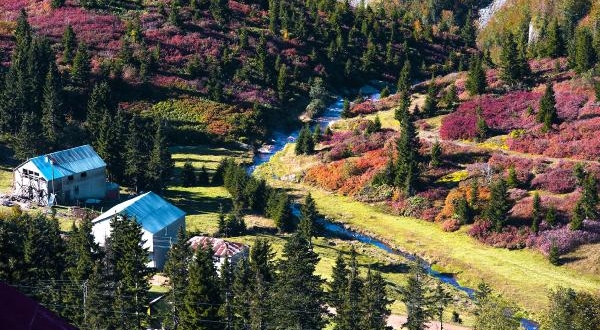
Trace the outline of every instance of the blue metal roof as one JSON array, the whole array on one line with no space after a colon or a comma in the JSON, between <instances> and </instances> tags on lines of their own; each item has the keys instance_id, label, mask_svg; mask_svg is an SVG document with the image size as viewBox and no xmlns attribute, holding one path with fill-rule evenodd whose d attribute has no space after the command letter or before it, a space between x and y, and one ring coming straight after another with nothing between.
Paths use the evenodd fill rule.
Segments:
<instances>
[{"instance_id":1,"label":"blue metal roof","mask_svg":"<svg viewBox=\"0 0 600 330\"><path fill-rule=\"evenodd\" d=\"M141 225L143 229L153 234L161 230L170 225L185 215L185 212L175 206L153 192L149 192L119 204L115 206L93 220L93 223L99 222L109 218L117 214L124 215L135 219Z\"/></svg>"},{"instance_id":2,"label":"blue metal roof","mask_svg":"<svg viewBox=\"0 0 600 330\"><path fill-rule=\"evenodd\" d=\"M85 145L40 156L30 159L30 160L39 170L42 176L48 181L91 170L106 167L106 163L102 160L90 145Z\"/></svg>"}]
</instances>

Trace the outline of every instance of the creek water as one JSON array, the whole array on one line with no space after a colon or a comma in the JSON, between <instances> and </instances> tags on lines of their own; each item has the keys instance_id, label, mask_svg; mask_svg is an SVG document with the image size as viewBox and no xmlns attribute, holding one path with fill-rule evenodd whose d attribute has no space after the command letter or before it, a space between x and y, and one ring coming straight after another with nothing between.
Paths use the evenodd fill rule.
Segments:
<instances>
[{"instance_id":1,"label":"creek water","mask_svg":"<svg viewBox=\"0 0 600 330\"><path fill-rule=\"evenodd\" d=\"M395 249L379 239L354 231L338 223L333 222L324 218L320 218L319 222L324 230L339 237L354 240L374 246L386 252L399 255L409 260L419 260L426 272L431 276L457 289L466 293L470 298L474 298L475 290L471 288L460 285L454 276L450 274L439 272L433 269L432 265L419 256ZM269 161L273 155L284 148L288 143L293 142L298 136L300 129L288 131L281 130L273 132L269 146L263 149L254 156L252 165L247 169L251 173L260 165ZM318 117L312 119L320 125L322 130L335 121L340 119L343 108L344 96L337 96L334 102L326 108L324 112ZM374 82L360 88L359 93L367 99L376 100L380 98L380 89L374 86L384 86L384 84L379 82ZM539 328L538 324L531 320L527 319L521 319L521 326L526 330L536 330ZM300 215L299 206L296 204L292 206L292 213L297 216Z\"/></svg>"}]
</instances>

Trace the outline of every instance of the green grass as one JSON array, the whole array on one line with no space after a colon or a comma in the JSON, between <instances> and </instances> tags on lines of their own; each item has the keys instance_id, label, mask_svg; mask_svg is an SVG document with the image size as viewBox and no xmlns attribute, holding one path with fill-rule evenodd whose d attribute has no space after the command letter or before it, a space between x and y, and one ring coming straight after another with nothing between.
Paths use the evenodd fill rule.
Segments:
<instances>
[{"instance_id":1,"label":"green grass","mask_svg":"<svg viewBox=\"0 0 600 330\"><path fill-rule=\"evenodd\" d=\"M6 167L0 166L0 193L5 193L9 192L12 188L12 171L10 168Z\"/></svg>"},{"instance_id":2,"label":"green grass","mask_svg":"<svg viewBox=\"0 0 600 330\"><path fill-rule=\"evenodd\" d=\"M369 233L405 251L417 254L436 264L441 269L454 273L463 285L475 287L482 279L489 283L497 290L529 311L540 311L545 307L547 300L547 289L561 285L591 292L600 290L600 275L551 265L544 256L536 251L527 249L514 251L487 246L468 236L465 229L454 233L446 233L436 224L413 218L396 216L385 213L376 207L355 201L350 198L329 193L306 185L280 181L271 179L271 184L294 190L300 195L311 192L321 213L338 221L345 223L358 230ZM282 157L275 156L271 162L282 161ZM285 168L285 164L270 164L275 167Z\"/></svg>"},{"instance_id":3,"label":"green grass","mask_svg":"<svg viewBox=\"0 0 600 330\"><path fill-rule=\"evenodd\" d=\"M170 149L175 166L173 175L174 179L164 195L175 204L187 213L186 220L187 230L193 232L199 232L212 234L217 229L218 215L220 205L222 205L226 211L231 207L230 194L222 187L209 186L201 187L183 187L180 180L181 170L185 162L190 162L198 171L202 166L206 167L211 177L214 170L223 158L234 157L239 160L245 162L251 161L251 155L247 151L227 149L220 147L198 146L179 146Z\"/></svg>"},{"instance_id":4,"label":"green grass","mask_svg":"<svg viewBox=\"0 0 600 330\"><path fill-rule=\"evenodd\" d=\"M460 170L448 174L444 176L436 181L438 183L456 183L464 180L468 178L468 174L469 175L467 170Z\"/></svg>"}]
</instances>

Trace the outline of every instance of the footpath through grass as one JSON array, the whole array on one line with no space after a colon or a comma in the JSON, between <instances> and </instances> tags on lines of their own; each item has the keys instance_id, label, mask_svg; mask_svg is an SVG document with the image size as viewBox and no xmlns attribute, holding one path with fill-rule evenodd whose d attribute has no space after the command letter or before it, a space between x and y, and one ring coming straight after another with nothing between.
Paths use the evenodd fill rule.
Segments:
<instances>
[{"instance_id":1,"label":"footpath through grass","mask_svg":"<svg viewBox=\"0 0 600 330\"><path fill-rule=\"evenodd\" d=\"M417 254L436 264L436 266L444 271L455 273L461 284L474 288L482 280L486 281L494 288L529 311L540 312L547 304L547 289L560 286L593 292L600 291L600 275L580 272L566 267L558 267L551 265L543 255L536 251L527 249L521 250L509 250L487 246L468 236L464 229L458 232L450 233L442 231L438 224L428 222L418 219L387 214L376 207L355 201L348 197L336 195L307 185L273 179L285 174L274 170L286 168L285 164L268 164L263 171L260 167L256 173L269 179L272 185L283 187L294 190L300 195L311 192L321 213L336 221L345 223L358 230L375 236L404 251ZM276 163L286 159L285 155L293 150L290 145L270 160Z\"/></svg>"}]
</instances>

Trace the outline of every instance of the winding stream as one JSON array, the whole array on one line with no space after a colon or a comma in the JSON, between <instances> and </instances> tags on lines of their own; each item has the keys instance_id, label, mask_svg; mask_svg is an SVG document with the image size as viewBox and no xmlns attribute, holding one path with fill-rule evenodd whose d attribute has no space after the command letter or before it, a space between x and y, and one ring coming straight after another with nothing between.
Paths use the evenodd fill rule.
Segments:
<instances>
[{"instance_id":1,"label":"winding stream","mask_svg":"<svg viewBox=\"0 0 600 330\"><path fill-rule=\"evenodd\" d=\"M356 240L360 242L372 245L386 252L399 255L409 260L413 260L420 259L426 272L431 276L438 279L467 294L470 298L474 298L475 289L466 287L459 284L452 274L442 273L434 270L431 264L419 257L406 252L394 249L382 241L364 234L359 233L345 227L341 224L330 221L322 217L319 222L327 232L331 233L339 237ZM294 142L299 133L300 129L292 131L275 131L272 135L271 147L263 150L255 155L253 159L253 164L247 169L251 173L260 165L269 161L274 154L281 150L290 142ZM338 96L335 101L327 108L321 116L313 119L324 129L330 124L340 118L343 107L343 96ZM378 100L380 96L379 90L371 85L365 85L360 90L360 94L371 100ZM521 319L521 326L527 330L537 330L539 326L531 320L525 319ZM299 216L299 210L298 205L292 205L292 213Z\"/></svg>"}]
</instances>

